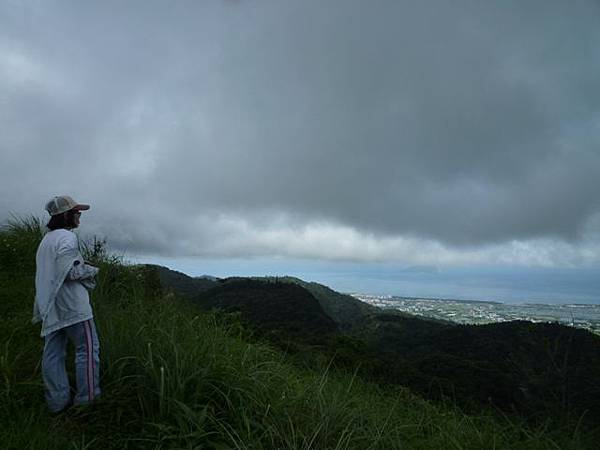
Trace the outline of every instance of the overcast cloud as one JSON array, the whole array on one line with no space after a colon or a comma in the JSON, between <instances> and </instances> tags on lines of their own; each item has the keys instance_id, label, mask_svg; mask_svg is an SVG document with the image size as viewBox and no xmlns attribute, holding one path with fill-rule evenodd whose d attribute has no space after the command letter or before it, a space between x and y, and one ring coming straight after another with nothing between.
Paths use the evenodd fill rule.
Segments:
<instances>
[{"instance_id":1,"label":"overcast cloud","mask_svg":"<svg viewBox=\"0 0 600 450\"><path fill-rule=\"evenodd\" d=\"M395 261L417 264L594 265L600 262L600 4L596 1L284 1L158 2L3 1L0 6L0 220L10 212L42 214L47 198L65 193L93 205L82 221L87 231L107 236L113 247L135 254L216 257L278 256L355 261Z\"/></svg>"}]
</instances>

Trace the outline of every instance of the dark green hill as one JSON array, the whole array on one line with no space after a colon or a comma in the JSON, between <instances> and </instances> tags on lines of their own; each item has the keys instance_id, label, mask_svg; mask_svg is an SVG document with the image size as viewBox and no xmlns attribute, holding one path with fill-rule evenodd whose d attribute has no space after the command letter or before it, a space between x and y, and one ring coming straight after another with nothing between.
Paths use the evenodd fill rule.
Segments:
<instances>
[{"instance_id":1,"label":"dark green hill","mask_svg":"<svg viewBox=\"0 0 600 450\"><path fill-rule=\"evenodd\" d=\"M447 326L382 315L383 323L389 324L376 333L370 348L378 357L377 372L383 379L409 386L416 391L433 398L450 397L459 404L469 409L490 405L507 412L516 411L536 421L543 420L549 416L564 417L593 424L600 421L600 337L588 331L555 323L535 323L519 321L481 325L463 325Z\"/></svg>"},{"instance_id":2,"label":"dark green hill","mask_svg":"<svg viewBox=\"0 0 600 450\"><path fill-rule=\"evenodd\" d=\"M301 286L309 291L319 302L323 309L336 323L341 331L355 331L364 326L365 318L377 313L378 309L359 300L349 295L339 293L333 290L328 287L315 282L307 282L294 277L279 277L275 278L267 277L266 280L275 280L279 282L292 283Z\"/></svg>"},{"instance_id":3,"label":"dark green hill","mask_svg":"<svg viewBox=\"0 0 600 450\"><path fill-rule=\"evenodd\" d=\"M201 294L224 283L232 283L237 281L252 280L261 281L278 284L292 284L300 286L312 294L318 302L325 314L333 320L340 331L353 334L367 334L371 336L374 330L385 327L379 323L385 321L387 316L405 318L434 323L442 323L441 321L419 318L410 314L391 310L382 310L359 300L349 295L337 292L326 286L315 282L307 282L295 277L231 277L224 280L205 278L194 278L180 272L156 265L144 265L147 269L157 271L163 290L170 291L187 298L196 298Z\"/></svg>"},{"instance_id":4,"label":"dark green hill","mask_svg":"<svg viewBox=\"0 0 600 450\"><path fill-rule=\"evenodd\" d=\"M437 329L436 324L445 325L452 325L452 323L434 319L419 317L403 312L389 309L385 310L368 304L350 295L340 293L324 285L314 282L307 282L298 278L286 276L287 277L260 277L255 279L297 284L312 293L319 302L324 311L335 321L339 329L344 333L363 337L369 340L373 339L392 322L409 324L413 319L428 328L433 327ZM402 319L408 319L404 323Z\"/></svg>"},{"instance_id":5,"label":"dark green hill","mask_svg":"<svg viewBox=\"0 0 600 450\"><path fill-rule=\"evenodd\" d=\"M533 323L525 321L509 322L475 326L464 325L447 328L431 334L411 348L400 347L395 356L401 356L410 362L423 379L435 380L437 385L461 399L467 399L478 404L490 403L505 410L516 409L529 415L542 414L566 414L577 417L585 412L589 418L600 419L600 337L585 330L552 323ZM419 380L413 380L412 385L416 386ZM426 388L422 382L420 390Z\"/></svg>"},{"instance_id":6,"label":"dark green hill","mask_svg":"<svg viewBox=\"0 0 600 450\"><path fill-rule=\"evenodd\" d=\"M577 420L581 415L586 423L600 422L600 337L587 331L557 324L534 323L521 321L475 326L419 318L411 315L381 310L316 283L308 283L293 277L273 278L236 278L205 282L196 290L196 281L182 274L162 270L161 282L177 292L190 296L197 292L195 299L205 307L239 311L243 319L277 343L284 341L307 345L317 344L317 350L347 366L360 366L360 375L388 383L403 385L432 398L449 397L459 404L469 409L493 406L507 412L517 411L535 420L549 415Z\"/></svg>"},{"instance_id":7,"label":"dark green hill","mask_svg":"<svg viewBox=\"0 0 600 450\"><path fill-rule=\"evenodd\" d=\"M178 295L188 298L196 297L200 293L206 291L220 284L217 280L209 278L193 278L181 272L175 271L163 266L149 264L145 264L144 267L148 270L156 271L160 280L161 285L165 291L172 291Z\"/></svg>"},{"instance_id":8,"label":"dark green hill","mask_svg":"<svg viewBox=\"0 0 600 450\"><path fill-rule=\"evenodd\" d=\"M434 320L423 319L415 316L394 315L387 311L380 310L380 314L375 314L370 321L368 327L363 331L363 335L368 343L370 348L382 354L399 355L397 354L405 355L415 348L422 346L424 342L428 343L436 340L440 333L444 330L456 327L456 324Z\"/></svg>"},{"instance_id":9,"label":"dark green hill","mask_svg":"<svg viewBox=\"0 0 600 450\"><path fill-rule=\"evenodd\" d=\"M229 311L240 311L243 320L262 331L269 333L276 333L299 341L320 343L338 332L338 328L336 324L324 311L319 303L310 292L298 285L250 279L226 279L213 288L198 295L195 299L203 308L217 308Z\"/></svg>"}]
</instances>

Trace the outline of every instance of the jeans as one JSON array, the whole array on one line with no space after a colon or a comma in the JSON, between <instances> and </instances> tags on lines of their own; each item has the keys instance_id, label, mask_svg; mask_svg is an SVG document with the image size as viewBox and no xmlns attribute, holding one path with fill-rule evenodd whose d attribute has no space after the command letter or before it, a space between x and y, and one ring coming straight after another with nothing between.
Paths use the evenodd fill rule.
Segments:
<instances>
[{"instance_id":1,"label":"jeans","mask_svg":"<svg viewBox=\"0 0 600 450\"><path fill-rule=\"evenodd\" d=\"M45 388L46 401L51 412L58 412L66 408L72 403L76 405L85 404L90 402L101 393L99 385L99 342L93 318L61 329L51 333L45 337L45 342L42 361L42 372ZM75 362L77 391L75 397L71 400L71 390L65 364L65 360L68 340L75 345Z\"/></svg>"}]
</instances>

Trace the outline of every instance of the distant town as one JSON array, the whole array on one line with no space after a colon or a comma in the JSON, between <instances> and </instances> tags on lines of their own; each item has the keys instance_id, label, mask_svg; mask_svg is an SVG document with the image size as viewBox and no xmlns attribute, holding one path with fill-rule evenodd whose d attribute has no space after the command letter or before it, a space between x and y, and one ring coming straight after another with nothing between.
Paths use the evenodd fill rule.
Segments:
<instances>
[{"instance_id":1,"label":"distant town","mask_svg":"<svg viewBox=\"0 0 600 450\"><path fill-rule=\"evenodd\" d=\"M463 324L482 324L518 320L527 320L533 322L557 322L561 324L583 328L600 335L600 305L588 304L539 304L535 303L511 304L498 302L427 298L421 298L359 294L353 293L352 296L371 305L386 309L393 309L425 317L451 321Z\"/></svg>"}]
</instances>

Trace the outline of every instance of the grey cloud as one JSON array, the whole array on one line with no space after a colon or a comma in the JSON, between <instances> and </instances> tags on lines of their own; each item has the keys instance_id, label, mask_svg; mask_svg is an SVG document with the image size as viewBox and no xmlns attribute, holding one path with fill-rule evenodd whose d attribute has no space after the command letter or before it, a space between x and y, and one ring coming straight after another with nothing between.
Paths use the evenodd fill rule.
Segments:
<instances>
[{"instance_id":1,"label":"grey cloud","mask_svg":"<svg viewBox=\"0 0 600 450\"><path fill-rule=\"evenodd\" d=\"M236 243L239 255L278 251L258 236L282 215L293 218L280 226L327 223L381 239L425 239L465 249L539 237L577 243L600 208L599 89L600 69L600 7L594 1L560 2L408 2L274 2L80 3L7 3L0 7L0 70L19 64L30 75L18 79L0 71L0 86L5 87L0 114L3 192L22 191L23 174L36 181L18 201L6 193L0 196L2 209L20 211L24 205L42 204L48 194L74 191L94 201L102 213L94 218L123 248L164 252L175 235L183 252L227 237L210 227L223 226L216 218L225 215L250 223L257 243ZM213 254L236 252L215 246Z\"/></svg>"}]
</instances>

